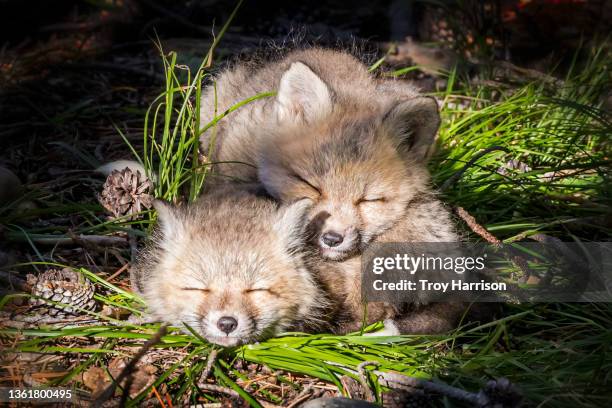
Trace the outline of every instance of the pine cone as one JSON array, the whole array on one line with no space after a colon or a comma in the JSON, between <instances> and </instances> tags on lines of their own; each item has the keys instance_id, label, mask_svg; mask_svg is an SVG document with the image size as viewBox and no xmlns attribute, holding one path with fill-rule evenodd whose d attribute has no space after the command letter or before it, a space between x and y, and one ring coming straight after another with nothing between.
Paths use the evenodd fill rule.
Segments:
<instances>
[{"instance_id":1,"label":"pine cone","mask_svg":"<svg viewBox=\"0 0 612 408\"><path fill-rule=\"evenodd\" d=\"M27 276L28 282L32 287L32 294L39 297L30 299L30 304L37 307L37 314L47 314L56 318L64 317L68 314L75 315L83 314L82 309L91 311L95 309L96 304L93 298L94 292L94 288L91 282L82 275L68 268L60 270L52 269L46 271L37 277L31 274ZM46 299L63 304L55 304L45 301Z\"/></svg>"},{"instance_id":2,"label":"pine cone","mask_svg":"<svg viewBox=\"0 0 612 408\"><path fill-rule=\"evenodd\" d=\"M137 214L145 209L152 208L153 196L150 194L153 188L152 182L138 170L134 171L127 167L122 170L113 170L104 183L102 191L98 198L101 204L116 218L129 215L129 219L133 219L137 218Z\"/></svg>"}]
</instances>

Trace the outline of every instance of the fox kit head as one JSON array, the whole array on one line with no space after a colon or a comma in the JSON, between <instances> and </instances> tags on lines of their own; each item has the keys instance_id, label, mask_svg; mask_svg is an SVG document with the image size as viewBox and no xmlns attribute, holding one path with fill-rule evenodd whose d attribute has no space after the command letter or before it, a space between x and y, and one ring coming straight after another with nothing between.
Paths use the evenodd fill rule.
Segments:
<instances>
[{"instance_id":1,"label":"fox kit head","mask_svg":"<svg viewBox=\"0 0 612 408\"><path fill-rule=\"evenodd\" d=\"M433 99L419 96L412 91L401 94L401 86L383 82L376 88L376 93L360 100L352 100L337 94L305 64L296 61L282 76L275 104L276 123L267 130L274 136L261 152L258 166L260 179L270 194L284 202L305 198L311 199L314 203L309 213L309 227L312 241L324 257L333 260L343 260L363 250L371 240L389 228L402 217L406 207L413 198L427 191L428 175L423 162L428 149L432 143L439 124L437 105Z\"/></svg>"},{"instance_id":2,"label":"fox kit head","mask_svg":"<svg viewBox=\"0 0 612 408\"><path fill-rule=\"evenodd\" d=\"M209 341L224 346L233 346L263 339L301 323L314 321L321 298L311 276L302 263L298 249L301 245L303 216L308 203L304 201L278 209L271 201L247 195L214 201L211 197L205 203L185 208L174 208L160 201L156 202L160 227L157 233L156 249L144 255L155 259L145 261L144 268L148 268L140 285L150 311L155 318L186 329L186 324Z\"/></svg>"}]
</instances>

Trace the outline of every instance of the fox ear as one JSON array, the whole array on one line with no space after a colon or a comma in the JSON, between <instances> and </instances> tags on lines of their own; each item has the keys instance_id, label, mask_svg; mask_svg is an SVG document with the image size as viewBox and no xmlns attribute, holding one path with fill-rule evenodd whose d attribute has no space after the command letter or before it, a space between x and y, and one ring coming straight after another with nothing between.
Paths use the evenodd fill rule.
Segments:
<instances>
[{"instance_id":1,"label":"fox ear","mask_svg":"<svg viewBox=\"0 0 612 408\"><path fill-rule=\"evenodd\" d=\"M332 111L332 102L330 90L323 80L318 76L307 66L300 62L293 62L287 71L282 75L276 99L276 113L279 121L294 120L301 118L307 122L312 122L319 118L327 116Z\"/></svg>"},{"instance_id":2,"label":"fox ear","mask_svg":"<svg viewBox=\"0 0 612 408\"><path fill-rule=\"evenodd\" d=\"M434 141L436 133L440 124L440 118L437 104L434 98L420 96L406 100L401 101L390 108L383 118L383 125L397 141L398 148L408 151L417 158L421 159L427 156L428 150Z\"/></svg>"},{"instance_id":3,"label":"fox ear","mask_svg":"<svg viewBox=\"0 0 612 408\"><path fill-rule=\"evenodd\" d=\"M258 177L268 194L269 194L277 200L284 201L289 197L287 187L292 185L293 181L286 173L287 172L274 161L265 159L260 159L258 166Z\"/></svg>"},{"instance_id":4,"label":"fox ear","mask_svg":"<svg viewBox=\"0 0 612 408\"><path fill-rule=\"evenodd\" d=\"M282 242L284 242L287 248L296 248L302 244L305 233L306 216L307 212L312 206L312 200L308 199L301 199L291 204L283 205L279 208L276 219L273 224L273 229L279 236Z\"/></svg>"},{"instance_id":5,"label":"fox ear","mask_svg":"<svg viewBox=\"0 0 612 408\"><path fill-rule=\"evenodd\" d=\"M170 203L156 198L152 204L157 212L158 222L161 228L161 231L164 238L177 237L183 229L183 226L175 208Z\"/></svg>"}]
</instances>

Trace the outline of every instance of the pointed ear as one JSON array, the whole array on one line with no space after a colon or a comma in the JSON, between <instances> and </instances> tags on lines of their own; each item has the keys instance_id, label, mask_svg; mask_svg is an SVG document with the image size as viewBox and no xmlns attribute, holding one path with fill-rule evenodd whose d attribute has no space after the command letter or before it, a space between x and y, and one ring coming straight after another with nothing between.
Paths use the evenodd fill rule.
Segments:
<instances>
[{"instance_id":1,"label":"pointed ear","mask_svg":"<svg viewBox=\"0 0 612 408\"><path fill-rule=\"evenodd\" d=\"M284 168L274 160L265 160L268 158L264 158L259 160L257 167L258 177L265 189L271 196L280 201L285 201L289 196L287 193L287 187L293 184L293 180L288 176Z\"/></svg>"},{"instance_id":2,"label":"pointed ear","mask_svg":"<svg viewBox=\"0 0 612 408\"><path fill-rule=\"evenodd\" d=\"M184 229L180 218L177 213L176 209L169 203L159 199L154 199L153 206L157 212L158 222L161 228L162 235L166 238L171 237L176 237Z\"/></svg>"},{"instance_id":3,"label":"pointed ear","mask_svg":"<svg viewBox=\"0 0 612 408\"><path fill-rule=\"evenodd\" d=\"M436 133L440 124L440 118L437 103L434 98L420 96L410 99L401 101L392 106L383 119L383 125L386 129L396 140L398 148L405 150L420 159L424 159L427 155L428 150L434 142Z\"/></svg>"},{"instance_id":4,"label":"pointed ear","mask_svg":"<svg viewBox=\"0 0 612 408\"><path fill-rule=\"evenodd\" d=\"M276 99L276 113L279 120L282 121L290 120L295 121L300 119L311 123L317 119L328 115L332 109L332 102L331 93L328 87L321 78L314 73L309 67L300 62L294 62L286 72L282 75Z\"/></svg>"},{"instance_id":5,"label":"pointed ear","mask_svg":"<svg viewBox=\"0 0 612 408\"><path fill-rule=\"evenodd\" d=\"M279 208L276 219L273 224L273 229L279 236L281 240L288 248L292 249L301 245L303 241L305 233L305 228L307 211L312 207L312 200L308 199L301 199L291 204L283 205Z\"/></svg>"}]
</instances>

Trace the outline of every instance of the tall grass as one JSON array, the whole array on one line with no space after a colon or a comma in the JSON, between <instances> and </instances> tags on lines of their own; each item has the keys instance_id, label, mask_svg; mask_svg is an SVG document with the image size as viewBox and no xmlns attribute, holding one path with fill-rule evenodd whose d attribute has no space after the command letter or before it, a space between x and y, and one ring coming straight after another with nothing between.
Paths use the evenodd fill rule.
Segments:
<instances>
[{"instance_id":1,"label":"tall grass","mask_svg":"<svg viewBox=\"0 0 612 408\"><path fill-rule=\"evenodd\" d=\"M155 99L146 112L144 123L142 156L132 149L136 158L145 168L149 177L155 180L155 197L175 202L185 197L192 202L200 195L210 168L214 164L207 159L212 157L217 123L232 112L253 101L274 95L272 91L253 96L237 103L222 112L218 111L216 94L213 102L215 114L213 118L201 118L202 87L210 78L209 85L216 90L216 85L210 71L213 61L214 51L233 19L242 2L240 1L220 31L199 68L193 73L189 66L177 64L177 55L174 51L166 54L158 41L158 47L163 63L165 74L165 90ZM200 147L200 136L207 131L211 131L213 136L209 147ZM201 123L201 119L210 121Z\"/></svg>"},{"instance_id":2,"label":"tall grass","mask_svg":"<svg viewBox=\"0 0 612 408\"><path fill-rule=\"evenodd\" d=\"M611 203L610 172L610 141L612 126L609 115L600 108L603 95L612 84L608 68L612 59L606 45L592 48L588 60L580 66L573 65L565 78L552 85L548 82L530 83L516 89L493 88L489 85L471 85L469 81L458 85L456 76L451 75L448 88L443 96L443 126L440 132L439 151L430 165L436 184L441 185L465 168L459 179L445 187L448 200L467 208L493 231L510 240L537 232L547 232L565 239L580 234L586 239L601 239L610 235L610 225L596 221L607 214ZM488 152L483 156L473 161L479 152ZM584 234L584 229L593 229L590 233Z\"/></svg>"}]
</instances>

